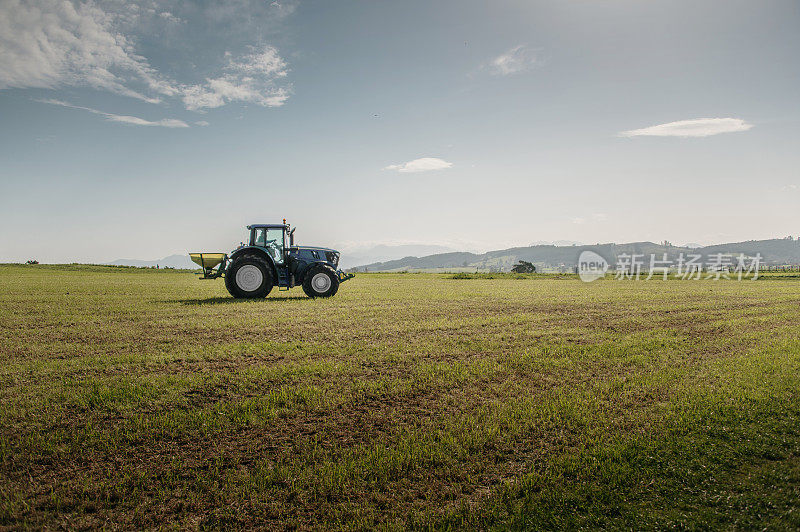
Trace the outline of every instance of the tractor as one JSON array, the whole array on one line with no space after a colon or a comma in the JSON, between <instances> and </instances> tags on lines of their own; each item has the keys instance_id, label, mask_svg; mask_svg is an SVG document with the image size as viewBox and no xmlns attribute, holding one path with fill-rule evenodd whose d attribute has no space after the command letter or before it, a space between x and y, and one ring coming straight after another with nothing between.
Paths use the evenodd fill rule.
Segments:
<instances>
[{"instance_id":1,"label":"tractor","mask_svg":"<svg viewBox=\"0 0 800 532\"><path fill-rule=\"evenodd\" d=\"M265 298L275 286L287 290L300 284L307 295L312 298L326 298L337 294L339 284L355 276L338 270L339 251L326 248L294 246L294 230L284 219L282 224L254 224L247 226L249 237L247 244L243 243L229 255L224 253L189 253L191 259L202 268L201 279L214 279L223 277L228 291L235 298Z\"/></svg>"}]
</instances>

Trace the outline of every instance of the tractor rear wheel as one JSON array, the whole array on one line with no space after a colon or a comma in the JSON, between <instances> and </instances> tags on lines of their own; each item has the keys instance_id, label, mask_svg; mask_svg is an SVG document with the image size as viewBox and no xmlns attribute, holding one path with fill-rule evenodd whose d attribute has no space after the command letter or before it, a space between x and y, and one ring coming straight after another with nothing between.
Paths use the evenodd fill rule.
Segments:
<instances>
[{"instance_id":1,"label":"tractor rear wheel","mask_svg":"<svg viewBox=\"0 0 800 532\"><path fill-rule=\"evenodd\" d=\"M303 283L303 289L307 296L313 298L325 298L333 296L337 293L340 283L335 271L329 267L321 265L317 265L312 267L305 275Z\"/></svg>"},{"instance_id":2,"label":"tractor rear wheel","mask_svg":"<svg viewBox=\"0 0 800 532\"><path fill-rule=\"evenodd\" d=\"M226 287L231 295L236 298L262 298L267 296L273 287L273 281L269 265L263 258L252 254L246 254L236 258L226 270L225 275L225 281Z\"/></svg>"}]
</instances>

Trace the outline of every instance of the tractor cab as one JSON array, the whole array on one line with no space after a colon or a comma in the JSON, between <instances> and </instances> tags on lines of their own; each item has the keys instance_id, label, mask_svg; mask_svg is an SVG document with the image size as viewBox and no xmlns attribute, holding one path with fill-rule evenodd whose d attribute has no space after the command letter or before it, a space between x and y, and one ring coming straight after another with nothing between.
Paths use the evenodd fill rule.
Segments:
<instances>
[{"instance_id":1,"label":"tractor cab","mask_svg":"<svg viewBox=\"0 0 800 532\"><path fill-rule=\"evenodd\" d=\"M250 235L249 246L258 247L265 249L276 264L285 264L289 251L292 246L291 242L292 238L290 235L288 225L280 224L282 225L252 225L247 227L250 229Z\"/></svg>"}]
</instances>

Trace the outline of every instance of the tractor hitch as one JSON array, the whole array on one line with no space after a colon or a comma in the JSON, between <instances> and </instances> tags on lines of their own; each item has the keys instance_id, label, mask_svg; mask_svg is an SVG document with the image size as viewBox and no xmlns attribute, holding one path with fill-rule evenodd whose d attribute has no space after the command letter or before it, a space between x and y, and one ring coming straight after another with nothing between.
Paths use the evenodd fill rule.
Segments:
<instances>
[{"instance_id":1,"label":"tractor hitch","mask_svg":"<svg viewBox=\"0 0 800 532\"><path fill-rule=\"evenodd\" d=\"M354 273L346 273L340 270L337 270L337 276L340 282L340 283L348 280L356 276Z\"/></svg>"}]
</instances>

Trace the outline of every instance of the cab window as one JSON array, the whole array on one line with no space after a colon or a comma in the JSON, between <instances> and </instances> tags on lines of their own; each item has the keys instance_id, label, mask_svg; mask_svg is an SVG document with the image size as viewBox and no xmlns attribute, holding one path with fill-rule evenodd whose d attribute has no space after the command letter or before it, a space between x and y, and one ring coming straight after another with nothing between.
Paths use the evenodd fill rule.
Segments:
<instances>
[{"instance_id":1,"label":"cab window","mask_svg":"<svg viewBox=\"0 0 800 532\"><path fill-rule=\"evenodd\" d=\"M265 246L276 263L283 263L284 257L285 242L284 241L284 232L283 228L267 228L265 234Z\"/></svg>"},{"instance_id":2,"label":"cab window","mask_svg":"<svg viewBox=\"0 0 800 532\"><path fill-rule=\"evenodd\" d=\"M258 246L265 247L265 241L266 230L263 228L256 228L254 234L253 245Z\"/></svg>"},{"instance_id":3,"label":"cab window","mask_svg":"<svg viewBox=\"0 0 800 532\"><path fill-rule=\"evenodd\" d=\"M284 259L284 251L285 247L284 232L283 228L255 228L253 235L253 241L252 245L265 248L276 263L283 263Z\"/></svg>"}]
</instances>

